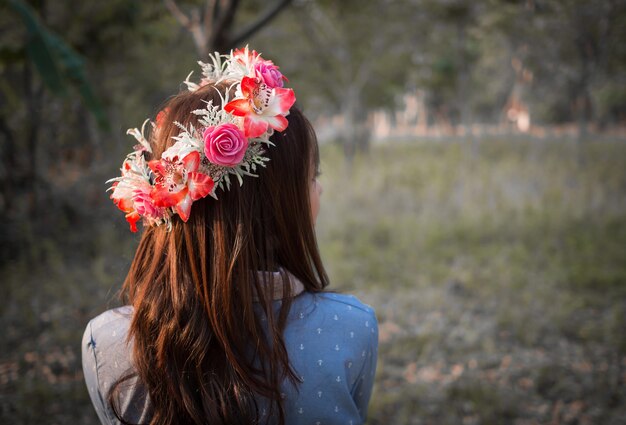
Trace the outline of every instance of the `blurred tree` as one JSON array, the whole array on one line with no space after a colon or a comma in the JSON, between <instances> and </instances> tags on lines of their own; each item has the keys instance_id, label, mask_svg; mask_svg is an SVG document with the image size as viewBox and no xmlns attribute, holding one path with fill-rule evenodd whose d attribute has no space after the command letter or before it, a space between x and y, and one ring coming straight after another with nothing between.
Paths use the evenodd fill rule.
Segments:
<instances>
[{"instance_id":1,"label":"blurred tree","mask_svg":"<svg viewBox=\"0 0 626 425\"><path fill-rule=\"evenodd\" d=\"M3 163L6 174L1 187L2 211L9 210L16 199L16 188L27 195L28 214L32 219L37 210L37 189L44 182L40 181L38 156L40 137L44 124L42 103L46 94L44 88L49 90L50 94L67 98L69 85L75 87L83 101L83 105L95 116L101 128L108 128L109 124L102 106L87 78L83 58L62 39L47 28L40 20L38 14L32 7L20 0L9 0L8 5L19 18L18 31L22 32L23 36L18 44L12 45L8 43L3 46L1 58L3 68L20 62L23 68L22 75L23 89L19 94L15 87L8 84L3 85L4 93L12 104L0 116L0 127L5 138L3 145L5 154ZM25 133L17 134L9 123L10 118L6 113L13 113L20 108L15 103L24 103L29 125ZM23 161L18 156L19 148L24 150Z\"/></svg>"},{"instance_id":2,"label":"blurred tree","mask_svg":"<svg viewBox=\"0 0 626 425\"><path fill-rule=\"evenodd\" d=\"M626 22L626 3L619 0L605 0L593 2L582 0L566 0L562 1L534 1L537 16L535 25L537 42L531 46L531 54L535 55L535 66L542 81L554 87L563 88L561 101L565 101L569 107L566 118L572 118L578 122L579 141L585 139L587 134L589 121L600 119L598 105L594 105L593 92L596 87L603 86L607 79L623 78L624 66L626 58L623 46L624 26Z\"/></svg>"},{"instance_id":3,"label":"blurred tree","mask_svg":"<svg viewBox=\"0 0 626 425\"><path fill-rule=\"evenodd\" d=\"M491 101L490 108L491 118L495 118L510 129L526 131L530 128L531 120L529 101L529 94L534 76L529 63L529 47L535 44L537 40L534 30L534 7L532 2L528 1L489 0L484 3L484 7L477 22L476 32L480 35L480 59L477 64L477 79L482 72L487 76L487 80L481 82L479 92L485 95L489 94L493 97L484 100Z\"/></svg>"},{"instance_id":4,"label":"blurred tree","mask_svg":"<svg viewBox=\"0 0 626 425\"><path fill-rule=\"evenodd\" d=\"M49 217L59 210L72 226L86 209L93 215L93 203L107 201L101 183L115 169L129 144L120 129L137 125L151 108L154 113L160 101L179 87L180 80L192 66L199 51L228 50L254 34L255 48L276 59L297 90L299 100L317 115L340 114L344 122L340 136L349 159L359 149L367 149L371 130L368 118L372 110L387 110L391 118L407 93L421 92L429 109L425 114L451 129L476 122L499 122L504 111L519 103L528 109L536 123L547 124L577 121L583 136L590 122L608 126L626 120L626 21L624 0L599 0L591 4L582 0L374 0L366 1L296 0L290 8L287 0L218 1L200 0L149 2L130 0L88 2L29 0L38 26L27 27L14 6L26 0L0 1L0 140L0 219L11 224L0 229L0 241L7 240L1 232L20 238L36 225L48 233L63 228ZM89 73L93 98L99 98L115 134L106 138L86 100L91 96L69 88L83 87ZM31 59L36 44L45 48L54 67ZM55 95L58 84L67 86L67 96ZM193 34L178 30L182 22Z\"/></svg>"},{"instance_id":5,"label":"blurred tree","mask_svg":"<svg viewBox=\"0 0 626 425\"><path fill-rule=\"evenodd\" d=\"M469 98L470 94L470 83L473 66L477 59L475 52L475 45L470 35L470 30L476 23L476 16L480 13L478 9L482 5L480 1L458 0L450 0L442 2L434 2L430 4L435 19L443 24L448 26L452 33L450 38L452 46L452 63L456 72L455 84L456 88L456 104L460 115L459 120L465 131L468 135L471 122L471 115Z\"/></svg>"},{"instance_id":6,"label":"blurred tree","mask_svg":"<svg viewBox=\"0 0 626 425\"><path fill-rule=\"evenodd\" d=\"M505 124L511 132L530 131L532 123L547 124L573 121L575 115L569 81L575 73L566 62L576 65L576 55L563 62L556 50L571 42L567 33L554 29L553 0L534 1L530 0L386 0L333 2L324 0L299 0L261 36L255 37L255 45L268 47L293 79L302 100L318 115L338 114L342 127L339 135L349 157L360 146L366 146L370 131L366 117L373 110L387 110L393 122L395 108L403 106L403 95L417 93L426 102L419 112L430 119L417 118L453 133L463 127L469 130L476 123ZM605 38L606 64L599 68L590 89L595 121L617 122L624 113L626 91L620 81L624 81L624 47L619 41L625 34L620 3L613 0L600 0L605 3L616 3L612 27ZM290 43L276 42L286 38Z\"/></svg>"},{"instance_id":7,"label":"blurred tree","mask_svg":"<svg viewBox=\"0 0 626 425\"><path fill-rule=\"evenodd\" d=\"M99 101L94 94L92 87L86 77L84 59L78 54L64 41L59 37L51 32L40 23L36 13L29 5L20 0L9 0L9 4L20 17L27 31L27 39L24 47L30 62L34 65L46 88L56 95L66 95L68 85L75 85L86 106L96 117L100 126L107 129L108 123L105 114Z\"/></svg>"},{"instance_id":8,"label":"blurred tree","mask_svg":"<svg viewBox=\"0 0 626 425\"><path fill-rule=\"evenodd\" d=\"M188 15L183 12L175 0L163 0L166 6L181 25L187 29L192 35L199 57L206 58L209 53L216 52L225 53L245 42L255 33L274 19L292 0L277 0L266 6L265 10L258 15L254 20L235 32L235 19L241 4L239 0L206 0L203 6L193 7Z\"/></svg>"},{"instance_id":9,"label":"blurred tree","mask_svg":"<svg viewBox=\"0 0 626 425\"><path fill-rule=\"evenodd\" d=\"M473 94L472 86L473 69L478 59L478 48L476 30L477 17L482 11L483 1L455 0L438 1L428 0L421 3L421 11L430 18L425 24L429 27L428 41L423 48L423 62L430 70L425 78L420 78L420 83L424 85L429 92L430 104L435 111L434 115L442 126L462 125L464 129L468 130L472 121L471 104L470 99Z\"/></svg>"},{"instance_id":10,"label":"blurred tree","mask_svg":"<svg viewBox=\"0 0 626 425\"><path fill-rule=\"evenodd\" d=\"M380 0L364 2L353 0L339 2L319 0L304 0L297 3L294 13L307 43L297 54L307 60L302 70L309 85L315 87L317 94L323 97L328 105L327 112L341 112L344 122L340 137L346 158L350 160L357 150L367 151L372 131L368 122L368 114L372 109L390 107L394 104L396 95L405 89L409 58L413 49L411 34L404 25L395 25L396 22L406 22L406 17L414 15L413 5L406 2L390 0Z\"/></svg>"},{"instance_id":11,"label":"blurred tree","mask_svg":"<svg viewBox=\"0 0 626 425\"><path fill-rule=\"evenodd\" d=\"M76 3L68 0L53 2L42 0L26 3L12 0L0 3L0 24L2 39L0 50L0 187L0 219L5 224L0 231L0 261L25 253L31 254L39 250L34 242L55 234L67 234L68 227L75 227L84 219L98 213L93 205L106 200L103 184L104 178L98 174L107 167L111 158L103 153L115 151L115 144L102 145L104 134L114 142L119 138L105 133L98 123L106 115L112 128L122 128L122 121L136 117L138 111L147 109L145 104L154 94L153 82L159 79L158 88L163 91L163 73L178 61L164 60L166 52L170 59L185 51L183 43L176 39L177 49L165 52L166 43L160 43L155 54L155 41L176 37L175 23L163 6L154 7L124 0L115 0L99 3ZM131 68L134 75L146 75L142 80L125 78ZM86 74L97 84L88 85ZM122 157L128 143L124 143L124 149L115 159ZM104 176L120 165L114 164ZM163 64L154 67L155 59ZM106 107L115 103L114 110Z\"/></svg>"},{"instance_id":12,"label":"blurred tree","mask_svg":"<svg viewBox=\"0 0 626 425\"><path fill-rule=\"evenodd\" d=\"M515 121L524 114L527 122L517 122L515 128L529 128L531 113L542 124L577 121L581 139L585 137L589 120L604 125L622 120L626 109L626 90L624 86L626 59L626 49L622 41L626 35L626 2L618 0L602 0L592 3L581 0L481 0L477 1L459 0L433 1L425 0L420 3L419 12L429 17L421 23L428 29L427 42L423 43L419 56L413 59L416 65L410 78L426 91L433 114L442 126L459 123L466 125L479 119Z\"/></svg>"}]
</instances>

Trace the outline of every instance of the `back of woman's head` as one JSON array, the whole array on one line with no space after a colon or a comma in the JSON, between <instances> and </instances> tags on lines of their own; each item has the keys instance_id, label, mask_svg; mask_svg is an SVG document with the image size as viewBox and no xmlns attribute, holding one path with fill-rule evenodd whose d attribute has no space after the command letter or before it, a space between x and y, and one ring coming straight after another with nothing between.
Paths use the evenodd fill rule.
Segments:
<instances>
[{"instance_id":1,"label":"back of woman's head","mask_svg":"<svg viewBox=\"0 0 626 425\"><path fill-rule=\"evenodd\" d=\"M187 222L173 215L170 226L145 226L136 254L125 282L123 294L135 308L129 336L133 342L133 362L139 378L148 391L154 412L151 424L254 423L258 417L258 401L268 399L276 418L282 422L281 382L287 379L296 382L282 337L291 301L289 285L285 285L285 298L276 315L272 305L273 286L282 283L273 281L272 274L258 271L280 271L287 279L287 272L294 276L311 292L321 291L327 284L327 278L319 256L309 202L309 190L318 162L317 143L311 125L297 107L291 107L286 131L274 131L270 139L274 146L265 147L266 167L256 167L258 177L246 176L241 186L235 179L228 190L215 189L216 200L210 196L194 201ZM186 91L169 99L150 139L152 159L158 159L180 132L180 126L197 125L198 116L191 113L211 102L219 106L230 89L226 81L216 84L210 83L193 92ZM261 323L253 308L256 301L266 317ZM116 392L112 391L109 399L115 407Z\"/></svg>"}]
</instances>

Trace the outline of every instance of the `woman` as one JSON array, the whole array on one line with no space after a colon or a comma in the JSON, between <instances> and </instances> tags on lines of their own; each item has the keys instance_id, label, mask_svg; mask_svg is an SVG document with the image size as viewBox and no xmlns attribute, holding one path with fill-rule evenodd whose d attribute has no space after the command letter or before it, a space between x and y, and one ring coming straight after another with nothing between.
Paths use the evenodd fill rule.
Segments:
<instances>
[{"instance_id":1,"label":"woman","mask_svg":"<svg viewBox=\"0 0 626 425\"><path fill-rule=\"evenodd\" d=\"M90 321L83 337L83 367L90 396L102 423L191 424L241 424L264 423L297 424L356 424L364 422L376 367L377 325L373 310L353 297L323 291L329 282L318 251L314 230L322 188L317 180L319 163L317 142L311 125L296 107L293 91L282 86L286 80L273 63L246 48L224 56L212 56L212 64L202 64L203 78L198 85L186 80L189 90L172 97L157 117L148 141L138 129L128 130L140 143L123 163L122 176L114 180L111 198L126 215L133 231L141 218L145 228L121 294L128 306L108 311Z\"/></svg>"}]
</instances>

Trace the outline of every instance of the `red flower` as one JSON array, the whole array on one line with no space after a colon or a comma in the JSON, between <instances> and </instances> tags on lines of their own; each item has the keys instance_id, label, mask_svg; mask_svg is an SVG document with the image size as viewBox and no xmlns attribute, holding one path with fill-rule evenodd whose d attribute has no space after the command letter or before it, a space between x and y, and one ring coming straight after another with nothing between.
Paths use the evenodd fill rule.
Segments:
<instances>
[{"instance_id":1,"label":"red flower","mask_svg":"<svg viewBox=\"0 0 626 425\"><path fill-rule=\"evenodd\" d=\"M125 213L125 217L127 221L130 225L130 230L133 232L137 232L137 228L136 223L140 218L140 216L136 210L135 210L133 201L128 195L128 190L118 189L119 182L115 181L112 185L113 192L110 196L110 198L119 209ZM125 169L127 168L127 164L125 162Z\"/></svg>"},{"instance_id":2,"label":"red flower","mask_svg":"<svg viewBox=\"0 0 626 425\"><path fill-rule=\"evenodd\" d=\"M246 137L251 138L258 137L267 131L269 127L279 131L283 131L287 127L288 123L285 117L288 113L290 108L295 102L295 95L292 89L278 88L280 87L270 88L259 78L243 77L240 86L241 92L244 98L234 100L225 105L225 111L234 115L244 117L244 132Z\"/></svg>"},{"instance_id":3,"label":"red flower","mask_svg":"<svg viewBox=\"0 0 626 425\"><path fill-rule=\"evenodd\" d=\"M206 196L213 190L214 182L209 175L197 172L200 162L200 153L195 151L188 154L180 161L177 156L171 159L164 159L150 161L148 165L156 176L154 187L150 195L156 207L174 207L184 223L188 220L192 202Z\"/></svg>"},{"instance_id":4,"label":"red flower","mask_svg":"<svg viewBox=\"0 0 626 425\"><path fill-rule=\"evenodd\" d=\"M125 213L125 217L127 221L130 225L130 230L133 232L137 232L136 222L140 219L140 215L133 207L132 201L123 198L119 199L111 197L113 201L118 208Z\"/></svg>"},{"instance_id":5,"label":"red flower","mask_svg":"<svg viewBox=\"0 0 626 425\"><path fill-rule=\"evenodd\" d=\"M125 217L130 226L130 229L132 233L137 232L137 224L136 226L137 221L141 218L138 212L137 212L133 210L133 211L126 214Z\"/></svg>"}]
</instances>

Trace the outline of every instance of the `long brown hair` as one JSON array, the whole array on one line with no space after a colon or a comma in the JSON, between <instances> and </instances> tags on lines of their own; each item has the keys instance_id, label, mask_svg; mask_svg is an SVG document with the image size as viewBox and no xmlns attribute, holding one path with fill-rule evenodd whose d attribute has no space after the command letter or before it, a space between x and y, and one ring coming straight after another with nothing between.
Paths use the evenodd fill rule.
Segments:
<instances>
[{"instance_id":1,"label":"long brown hair","mask_svg":"<svg viewBox=\"0 0 626 425\"><path fill-rule=\"evenodd\" d=\"M137 376L149 395L153 412L150 424L244 424L259 423L259 399L269 401L270 417L284 424L284 414L279 385L286 379L297 385L297 378L291 367L282 335L291 303L289 285L285 286L287 295L276 315L272 306L273 279L271 274L257 271L287 271L297 278L309 292L320 292L327 286L327 276L321 261L314 232L309 199L310 180L319 161L317 142L311 125L298 108L292 107L288 116L289 127L283 132L275 132L270 139L276 145L267 149L268 166L258 170L259 178L247 177L241 187L235 182L228 191L217 190L218 201L210 197L194 202L188 222L184 223L177 216L173 218L171 232L163 226L145 228L122 290L122 298L135 307L128 336L133 345L132 359ZM155 159L173 143L172 137L180 133L173 121L188 124L197 118L190 112L204 107L206 101L221 102L218 92L225 94L226 84L210 84L195 92L183 92L167 101L167 117L151 139ZM108 399L120 421L116 401L122 379L109 391ZM254 298L260 294L265 319L263 327L253 308Z\"/></svg>"}]
</instances>

